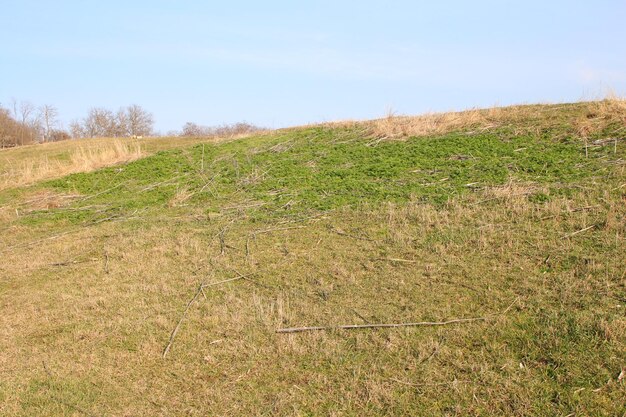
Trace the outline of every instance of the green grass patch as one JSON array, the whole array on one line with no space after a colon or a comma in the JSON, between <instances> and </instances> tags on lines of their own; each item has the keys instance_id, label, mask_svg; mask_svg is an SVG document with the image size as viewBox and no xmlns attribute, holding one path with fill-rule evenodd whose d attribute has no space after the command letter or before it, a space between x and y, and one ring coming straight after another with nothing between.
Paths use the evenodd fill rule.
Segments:
<instances>
[{"instance_id":1,"label":"green grass patch","mask_svg":"<svg viewBox=\"0 0 626 417\"><path fill-rule=\"evenodd\" d=\"M80 193L94 198L75 204L74 208L107 204L108 211L89 210L39 213L28 221L63 220L79 222L146 209L164 210L179 191L184 190L189 194L189 204L209 212L218 212L225 207L247 202L263 202L263 207L254 211L260 219L330 210L346 206L357 207L385 202L403 202L414 200L441 205L455 197L479 188L501 185L509 181L564 185L597 174L600 158L606 154L597 152L587 159L579 143L556 142L541 138L528 136L503 139L496 133L469 135L461 133L440 137L410 138L405 141L390 141L372 145L356 131L325 128L311 128L281 134L256 137L228 143L198 145L188 149L164 151L126 165L107 168L96 172L76 174L41 184L61 192ZM528 198L537 203L547 202L549 195L536 194Z\"/></svg>"}]
</instances>

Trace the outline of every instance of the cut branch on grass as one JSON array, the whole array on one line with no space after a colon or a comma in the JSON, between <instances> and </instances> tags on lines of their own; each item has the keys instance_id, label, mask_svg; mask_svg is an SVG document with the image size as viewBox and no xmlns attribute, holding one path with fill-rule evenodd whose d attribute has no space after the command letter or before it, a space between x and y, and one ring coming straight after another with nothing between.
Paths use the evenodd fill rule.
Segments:
<instances>
[{"instance_id":1,"label":"cut branch on grass","mask_svg":"<svg viewBox=\"0 0 626 417\"><path fill-rule=\"evenodd\" d=\"M330 230L338 235L358 240L368 241L371 242L375 242L376 240L367 237L363 237L349 234L341 230L335 228L331 228Z\"/></svg>"},{"instance_id":2,"label":"cut branch on grass","mask_svg":"<svg viewBox=\"0 0 626 417\"><path fill-rule=\"evenodd\" d=\"M114 190L126 184L129 181L125 181L125 182L120 183L110 188L95 194L87 196L79 200L79 202L83 202L96 197L104 194Z\"/></svg>"},{"instance_id":3,"label":"cut branch on grass","mask_svg":"<svg viewBox=\"0 0 626 417\"><path fill-rule=\"evenodd\" d=\"M43 238L15 245L0 249L0 253L7 252L11 250L30 246L50 240L52 240L74 233L81 231L84 228L77 229L68 231L50 236Z\"/></svg>"},{"instance_id":4,"label":"cut branch on grass","mask_svg":"<svg viewBox=\"0 0 626 417\"><path fill-rule=\"evenodd\" d=\"M389 378L390 381L396 382L405 385L414 387L433 386L441 386L459 384L471 383L471 381L465 380L454 380L449 382L435 383L413 383L394 378Z\"/></svg>"},{"instance_id":5,"label":"cut branch on grass","mask_svg":"<svg viewBox=\"0 0 626 417\"><path fill-rule=\"evenodd\" d=\"M412 327L426 327L441 326L482 321L486 321L491 317L501 317L507 313L518 301L520 297L517 297L502 313L495 315L482 317L468 318L453 319L445 321L432 322L432 321L417 322L395 323L367 324L355 325L321 326L299 327L277 329L276 333L286 334L287 333L298 333L312 331L343 330L369 329L376 328L389 328Z\"/></svg>"},{"instance_id":6,"label":"cut branch on grass","mask_svg":"<svg viewBox=\"0 0 626 417\"><path fill-rule=\"evenodd\" d=\"M296 229L300 229L308 227L306 226L292 226L294 227L275 228L267 229L256 231L252 233L253 235L269 233L278 231L282 231Z\"/></svg>"},{"instance_id":7,"label":"cut branch on grass","mask_svg":"<svg viewBox=\"0 0 626 417\"><path fill-rule=\"evenodd\" d=\"M162 357L165 358L169 352L175 338L190 307L202 292L203 290L203 283L198 288L192 299L188 302L180 318L172 332L169 339L168 343L163 352Z\"/></svg>"},{"instance_id":8,"label":"cut branch on grass","mask_svg":"<svg viewBox=\"0 0 626 417\"><path fill-rule=\"evenodd\" d=\"M563 239L571 238L572 237L589 230L596 227L595 223L594 225L592 225L577 231L567 235L563 236Z\"/></svg>"},{"instance_id":9,"label":"cut branch on grass","mask_svg":"<svg viewBox=\"0 0 626 417\"><path fill-rule=\"evenodd\" d=\"M239 276L232 278L220 281L209 283L203 284L201 285L201 289L230 282L248 278L251 276L255 275L257 272L252 273L243 275L239 272L235 271Z\"/></svg>"},{"instance_id":10,"label":"cut branch on grass","mask_svg":"<svg viewBox=\"0 0 626 417\"><path fill-rule=\"evenodd\" d=\"M557 214L543 217L538 220L546 220L554 218L561 216L565 214L577 212L581 211L585 211L595 209L601 207L598 205L593 205L595 206L590 206L580 207L568 210L562 213Z\"/></svg>"},{"instance_id":11,"label":"cut branch on grass","mask_svg":"<svg viewBox=\"0 0 626 417\"><path fill-rule=\"evenodd\" d=\"M398 323L365 324L360 325L356 325L322 326L302 327L286 328L278 329L275 333L295 333L311 331L342 330L369 329L376 328L389 328L431 326L441 326L459 323L465 323L488 320L486 317L478 317L476 318L469 318L455 319L446 321L434 322L420 322Z\"/></svg>"},{"instance_id":12,"label":"cut branch on grass","mask_svg":"<svg viewBox=\"0 0 626 417\"><path fill-rule=\"evenodd\" d=\"M191 306L201 294L204 294L204 289L208 287L226 283L243 279L246 279L251 276L256 274L257 272L252 273L244 275L237 272L239 276L232 278L220 281L209 283L203 283L198 286L197 290L194 295L187 304L179 320L171 333L169 338L168 343L163 352L162 357L165 358L169 352L176 336L186 316L188 311Z\"/></svg>"},{"instance_id":13,"label":"cut branch on grass","mask_svg":"<svg viewBox=\"0 0 626 417\"><path fill-rule=\"evenodd\" d=\"M416 263L419 261L406 259L398 258L389 258L383 257L381 258L376 258L377 260L394 262L403 263Z\"/></svg>"}]
</instances>

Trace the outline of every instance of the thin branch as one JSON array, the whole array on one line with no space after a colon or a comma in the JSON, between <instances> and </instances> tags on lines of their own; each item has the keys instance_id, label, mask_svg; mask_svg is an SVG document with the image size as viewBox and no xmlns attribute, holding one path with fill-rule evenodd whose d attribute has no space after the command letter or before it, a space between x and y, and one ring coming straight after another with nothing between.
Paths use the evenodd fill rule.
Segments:
<instances>
[{"instance_id":1,"label":"thin branch","mask_svg":"<svg viewBox=\"0 0 626 417\"><path fill-rule=\"evenodd\" d=\"M72 230L62 233L31 241L18 244L1 249L0 248L0 253L7 252L14 249L31 246L40 243L50 240L56 239L67 235L81 231L83 228Z\"/></svg>"},{"instance_id":2,"label":"thin branch","mask_svg":"<svg viewBox=\"0 0 626 417\"><path fill-rule=\"evenodd\" d=\"M593 228L597 226L595 224L588 227L582 229L570 234L563 236L563 239L569 238L584 232Z\"/></svg>"},{"instance_id":3,"label":"thin branch","mask_svg":"<svg viewBox=\"0 0 626 417\"><path fill-rule=\"evenodd\" d=\"M336 229L332 228L334 229L329 229L333 232L341 236L352 238L354 239L367 241L371 242L375 242L376 240L365 237L358 236L349 234L344 232L341 230Z\"/></svg>"},{"instance_id":4,"label":"thin branch","mask_svg":"<svg viewBox=\"0 0 626 417\"><path fill-rule=\"evenodd\" d=\"M594 205L596 206L589 206L576 208L569 210L565 211L565 212L553 215L543 217L538 220L545 220L550 219L561 216L568 213L572 213L580 211L584 211L594 209L600 207L599 205Z\"/></svg>"},{"instance_id":5,"label":"thin branch","mask_svg":"<svg viewBox=\"0 0 626 417\"><path fill-rule=\"evenodd\" d=\"M129 181L125 181L125 182L120 183L110 188L95 194L87 196L79 200L79 202L83 202L101 195L107 193L120 187L125 184Z\"/></svg>"},{"instance_id":6,"label":"thin branch","mask_svg":"<svg viewBox=\"0 0 626 417\"><path fill-rule=\"evenodd\" d=\"M262 230L261 230L253 232L253 235L268 233L269 233L277 231L282 231L286 230L299 229L305 228L308 226L292 226L294 227L274 228Z\"/></svg>"},{"instance_id":7,"label":"thin branch","mask_svg":"<svg viewBox=\"0 0 626 417\"><path fill-rule=\"evenodd\" d=\"M406 259L396 258L376 258L379 260L389 261L393 262L406 263L416 263L419 261Z\"/></svg>"},{"instance_id":8,"label":"thin branch","mask_svg":"<svg viewBox=\"0 0 626 417\"><path fill-rule=\"evenodd\" d=\"M294 333L310 331L316 331L340 329L347 330L377 328L391 328L406 327L429 326L440 326L458 323L463 323L479 321L483 321L487 319L486 317L480 317L474 318L457 319L440 322L415 322L411 323L375 324L351 325L327 326L304 327L288 328L283 328L276 331L278 333Z\"/></svg>"},{"instance_id":9,"label":"thin branch","mask_svg":"<svg viewBox=\"0 0 626 417\"><path fill-rule=\"evenodd\" d=\"M224 280L206 284L202 284L201 287L202 289L213 286L226 283L243 279L247 279L247 278L256 274L257 272L252 273L244 275L240 274L239 272L235 271L239 276L232 278Z\"/></svg>"},{"instance_id":10,"label":"thin branch","mask_svg":"<svg viewBox=\"0 0 626 417\"><path fill-rule=\"evenodd\" d=\"M195 301L199 296L200 294L204 294L204 289L208 287L217 285L238 280L245 279L257 273L258 272L251 273L246 275L242 275L237 272L240 276L233 278L224 280L211 283L203 283L199 285L197 290L193 297L187 304L177 324L173 330L171 334L167 345L163 352L162 358L165 358L169 352L175 338L190 307Z\"/></svg>"},{"instance_id":11,"label":"thin branch","mask_svg":"<svg viewBox=\"0 0 626 417\"><path fill-rule=\"evenodd\" d=\"M162 356L164 359L167 355L171 347L175 337L179 330L189 308L202 292L203 288L203 285L200 285L192 299L188 302L177 324L173 330L171 334L167 345L163 352Z\"/></svg>"}]
</instances>

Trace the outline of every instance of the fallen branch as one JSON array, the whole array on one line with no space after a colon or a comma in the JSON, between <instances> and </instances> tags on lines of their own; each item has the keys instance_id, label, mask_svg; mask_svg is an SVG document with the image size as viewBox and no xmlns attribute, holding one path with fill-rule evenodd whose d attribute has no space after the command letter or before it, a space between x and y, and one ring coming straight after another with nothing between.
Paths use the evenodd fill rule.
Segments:
<instances>
[{"instance_id":1,"label":"fallen branch","mask_svg":"<svg viewBox=\"0 0 626 417\"><path fill-rule=\"evenodd\" d=\"M376 258L379 260L395 262L404 263L416 263L419 261L406 259L396 258L386 258L382 257L384 258Z\"/></svg>"},{"instance_id":2,"label":"fallen branch","mask_svg":"<svg viewBox=\"0 0 626 417\"><path fill-rule=\"evenodd\" d=\"M199 285L197 290L193 297L187 304L177 324L173 330L170 336L168 343L163 352L162 358L165 358L169 352L175 338L190 307L195 301L203 292L204 288L225 283L248 278L250 276L255 274L257 272L245 275L238 274L240 275L237 277L220 281L211 283L203 283Z\"/></svg>"},{"instance_id":3,"label":"fallen branch","mask_svg":"<svg viewBox=\"0 0 626 417\"><path fill-rule=\"evenodd\" d=\"M596 206L589 206L576 208L557 214L543 217L538 220L545 220L554 218L568 213L572 213L576 212L589 210L594 209L600 207L599 205L594 205Z\"/></svg>"},{"instance_id":4,"label":"fallen branch","mask_svg":"<svg viewBox=\"0 0 626 417\"><path fill-rule=\"evenodd\" d=\"M189 308L202 292L203 288L203 285L200 285L192 299L187 303L186 307L181 316L177 324L173 330L171 334L167 345L163 352L162 356L164 359L167 355L171 347L175 337L178 332L183 321Z\"/></svg>"},{"instance_id":5,"label":"fallen branch","mask_svg":"<svg viewBox=\"0 0 626 417\"><path fill-rule=\"evenodd\" d=\"M344 232L344 231L338 229L332 228L331 231L341 236L347 237L359 240L367 241L371 242L375 242L376 240L365 237L358 236L349 234Z\"/></svg>"},{"instance_id":6,"label":"fallen branch","mask_svg":"<svg viewBox=\"0 0 626 417\"><path fill-rule=\"evenodd\" d=\"M120 183L110 188L95 194L87 196L79 200L79 202L83 202L96 197L114 190L126 184L129 181L125 181L125 182Z\"/></svg>"},{"instance_id":7,"label":"fallen branch","mask_svg":"<svg viewBox=\"0 0 626 417\"><path fill-rule=\"evenodd\" d=\"M595 224L588 227L582 229L570 234L563 236L563 239L572 237L579 234L596 227L596 225Z\"/></svg>"},{"instance_id":8,"label":"fallen branch","mask_svg":"<svg viewBox=\"0 0 626 417\"><path fill-rule=\"evenodd\" d=\"M294 227L275 228L267 229L256 231L252 233L254 235L268 233L279 231L283 231L287 230L298 229L306 228L308 226L292 226Z\"/></svg>"},{"instance_id":9,"label":"fallen branch","mask_svg":"<svg viewBox=\"0 0 626 417\"><path fill-rule=\"evenodd\" d=\"M439 322L422 322L404 323L382 324L345 325L333 326L298 327L294 328L286 328L278 329L275 333L294 333L310 331L335 330L335 329L348 330L360 329L379 328L417 327L418 326L440 326L458 323L465 323L479 321L483 321L487 319L486 317L481 317L477 318L473 318L457 319Z\"/></svg>"},{"instance_id":10,"label":"fallen branch","mask_svg":"<svg viewBox=\"0 0 626 417\"><path fill-rule=\"evenodd\" d=\"M438 386L451 385L461 383L471 383L471 381L467 380L456 380L456 379L452 381L439 383L413 383L394 378L389 378L390 381L396 382L404 385L416 387L429 386Z\"/></svg>"},{"instance_id":11,"label":"fallen branch","mask_svg":"<svg viewBox=\"0 0 626 417\"><path fill-rule=\"evenodd\" d=\"M40 243L50 240L56 239L67 235L81 231L83 228L67 231L62 233L31 241L18 244L0 249L0 253L8 252L8 251L19 248L31 246Z\"/></svg>"},{"instance_id":12,"label":"fallen branch","mask_svg":"<svg viewBox=\"0 0 626 417\"><path fill-rule=\"evenodd\" d=\"M201 285L201 289L207 288L208 287L226 283L243 279L246 279L251 276L256 274L257 272L252 273L244 275L240 274L239 272L235 271L239 276L237 277L215 282Z\"/></svg>"}]
</instances>

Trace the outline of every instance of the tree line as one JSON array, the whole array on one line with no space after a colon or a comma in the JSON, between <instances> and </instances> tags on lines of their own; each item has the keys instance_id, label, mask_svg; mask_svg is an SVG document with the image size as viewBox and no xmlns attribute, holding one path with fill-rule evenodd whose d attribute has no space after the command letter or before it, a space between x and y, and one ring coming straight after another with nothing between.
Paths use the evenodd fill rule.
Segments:
<instances>
[{"instance_id":1,"label":"tree line","mask_svg":"<svg viewBox=\"0 0 626 417\"><path fill-rule=\"evenodd\" d=\"M91 108L82 119L74 120L65 128L61 125L58 109L52 105L37 106L27 101L18 102L14 98L8 107L0 104L0 148L70 139L108 137L135 137L160 136L154 129L154 119L152 114L138 105L134 104L121 108L115 111L99 107ZM245 122L215 126L205 126L190 122L186 122L180 131L169 131L166 136L204 137L232 137L267 130Z\"/></svg>"}]
</instances>

